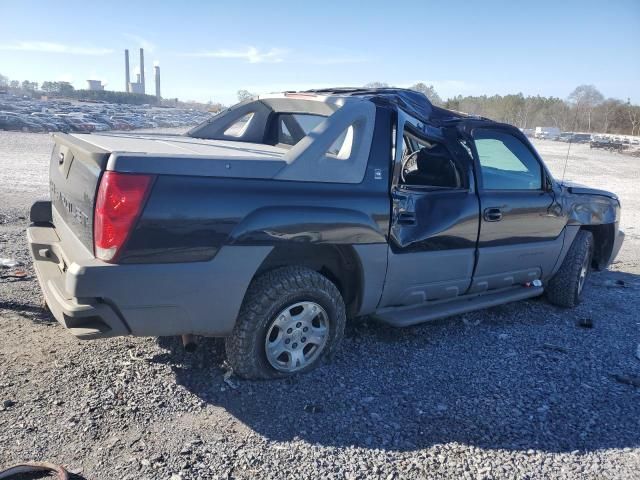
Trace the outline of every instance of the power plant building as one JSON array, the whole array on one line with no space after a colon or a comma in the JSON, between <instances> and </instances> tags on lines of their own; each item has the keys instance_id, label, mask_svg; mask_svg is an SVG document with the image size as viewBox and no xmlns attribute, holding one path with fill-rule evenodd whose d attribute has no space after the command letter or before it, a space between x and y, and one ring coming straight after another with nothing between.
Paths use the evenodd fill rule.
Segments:
<instances>
[{"instance_id":1,"label":"power plant building","mask_svg":"<svg viewBox=\"0 0 640 480\"><path fill-rule=\"evenodd\" d=\"M144 60L144 51L141 47L139 51L140 57L140 66L139 73L136 74L136 81L131 83L129 55L129 50L125 49L124 53L125 59L125 90L127 93L146 94ZM160 85L160 67L156 64L154 67L155 95L158 100L161 100Z\"/></svg>"},{"instance_id":2,"label":"power plant building","mask_svg":"<svg viewBox=\"0 0 640 480\"><path fill-rule=\"evenodd\" d=\"M129 54L129 50L125 48L124 54L125 52L125 77L126 75L125 84L125 91L130 94L130 75Z\"/></svg>"},{"instance_id":3,"label":"power plant building","mask_svg":"<svg viewBox=\"0 0 640 480\"><path fill-rule=\"evenodd\" d=\"M160 86L160 67L157 65L154 66L155 82L155 95L158 101L161 99Z\"/></svg>"},{"instance_id":4,"label":"power plant building","mask_svg":"<svg viewBox=\"0 0 640 480\"><path fill-rule=\"evenodd\" d=\"M104 86L101 81L102 80L87 80L87 89L91 91L104 91Z\"/></svg>"},{"instance_id":5,"label":"power plant building","mask_svg":"<svg viewBox=\"0 0 640 480\"><path fill-rule=\"evenodd\" d=\"M143 48L140 48L140 72L136 76L136 82L131 82L130 79L129 50L125 50L125 65L126 87L126 91L129 93L145 94L144 60L144 52Z\"/></svg>"}]
</instances>

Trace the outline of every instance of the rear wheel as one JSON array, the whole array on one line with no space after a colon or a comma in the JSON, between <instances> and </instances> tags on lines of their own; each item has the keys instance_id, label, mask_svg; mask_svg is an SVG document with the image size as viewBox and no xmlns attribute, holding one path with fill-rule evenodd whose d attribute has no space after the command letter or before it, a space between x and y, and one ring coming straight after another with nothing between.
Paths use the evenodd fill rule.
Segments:
<instances>
[{"instance_id":1,"label":"rear wheel","mask_svg":"<svg viewBox=\"0 0 640 480\"><path fill-rule=\"evenodd\" d=\"M546 291L546 296L551 303L562 307L573 307L579 304L587 280L589 275L593 254L593 236L591 232L584 230L579 231L570 248L559 270L549 282Z\"/></svg>"},{"instance_id":2,"label":"rear wheel","mask_svg":"<svg viewBox=\"0 0 640 480\"><path fill-rule=\"evenodd\" d=\"M300 267L284 267L266 273L252 282L247 293L232 336L226 339L227 359L236 374L248 379L262 379L286 376L308 371L319 365L324 359L333 355L343 336L346 319L344 302L336 286L324 276L312 270Z\"/></svg>"}]
</instances>

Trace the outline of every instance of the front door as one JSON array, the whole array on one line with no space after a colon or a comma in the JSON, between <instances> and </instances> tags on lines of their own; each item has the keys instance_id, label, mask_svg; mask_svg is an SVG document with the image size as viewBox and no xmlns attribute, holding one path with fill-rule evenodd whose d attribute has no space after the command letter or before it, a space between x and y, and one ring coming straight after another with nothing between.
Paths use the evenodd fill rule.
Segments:
<instances>
[{"instance_id":1,"label":"front door","mask_svg":"<svg viewBox=\"0 0 640 480\"><path fill-rule=\"evenodd\" d=\"M400 113L394 173L391 187L392 211L387 274L380 307L402 306L419 304L427 301L454 297L464 294L470 286L474 265L479 222L479 206L473 175L473 160L462 145L456 128L444 129L427 128L422 124Z\"/></svg>"},{"instance_id":2,"label":"front door","mask_svg":"<svg viewBox=\"0 0 640 480\"><path fill-rule=\"evenodd\" d=\"M479 292L522 284L541 278L553 268L562 248L563 238L562 234L565 223L560 206L556 201L550 185L550 178L537 154L527 141L509 129L496 127L484 128L474 128L471 133L477 170L481 214L477 264L470 292Z\"/></svg>"}]
</instances>

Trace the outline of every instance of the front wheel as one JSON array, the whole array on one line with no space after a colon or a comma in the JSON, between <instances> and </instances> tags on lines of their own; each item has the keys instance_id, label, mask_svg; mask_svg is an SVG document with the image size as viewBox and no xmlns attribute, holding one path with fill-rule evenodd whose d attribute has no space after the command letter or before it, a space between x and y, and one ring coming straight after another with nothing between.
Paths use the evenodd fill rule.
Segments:
<instances>
[{"instance_id":1,"label":"front wheel","mask_svg":"<svg viewBox=\"0 0 640 480\"><path fill-rule=\"evenodd\" d=\"M580 230L576 236L560 268L549 282L546 291L546 296L551 303L562 307L574 307L579 304L590 270L593 255L594 245L593 236L591 232L584 230Z\"/></svg>"},{"instance_id":2,"label":"front wheel","mask_svg":"<svg viewBox=\"0 0 640 480\"><path fill-rule=\"evenodd\" d=\"M343 337L346 318L344 302L336 286L324 276L310 269L299 267L284 267L265 273L252 282L248 290L232 335L226 339L227 358L235 373L242 377L250 379L263 379L281 377L309 371L319 365L323 359L332 356Z\"/></svg>"}]
</instances>

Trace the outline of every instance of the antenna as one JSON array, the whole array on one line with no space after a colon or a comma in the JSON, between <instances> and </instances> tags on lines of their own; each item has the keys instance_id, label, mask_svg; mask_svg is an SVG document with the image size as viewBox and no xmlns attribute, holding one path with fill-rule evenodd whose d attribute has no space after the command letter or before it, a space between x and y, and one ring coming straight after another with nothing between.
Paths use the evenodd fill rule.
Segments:
<instances>
[{"instance_id":1,"label":"antenna","mask_svg":"<svg viewBox=\"0 0 640 480\"><path fill-rule=\"evenodd\" d=\"M573 138L573 132L572 131L572 135L569 140L567 152L563 169L562 178L560 184L564 186L564 180L567 166L571 147ZM577 121L579 109L578 109L576 105L576 114L574 120L574 124L573 122L574 128L573 127L574 131L576 126L577 128Z\"/></svg>"},{"instance_id":2,"label":"antenna","mask_svg":"<svg viewBox=\"0 0 640 480\"><path fill-rule=\"evenodd\" d=\"M569 140L567 152L563 169L561 182L559 183L564 186L564 180L570 152L573 136L573 134Z\"/></svg>"}]
</instances>

